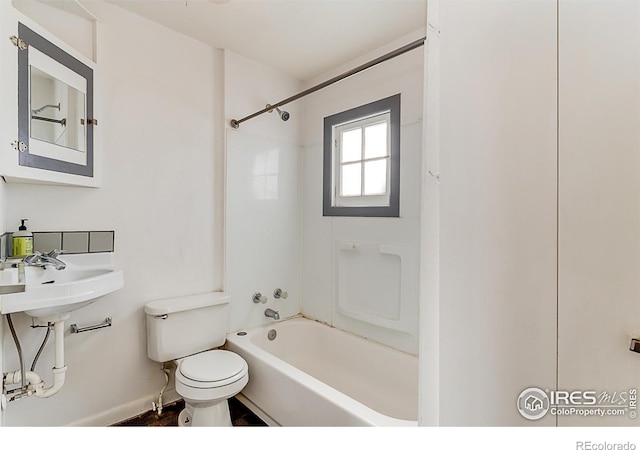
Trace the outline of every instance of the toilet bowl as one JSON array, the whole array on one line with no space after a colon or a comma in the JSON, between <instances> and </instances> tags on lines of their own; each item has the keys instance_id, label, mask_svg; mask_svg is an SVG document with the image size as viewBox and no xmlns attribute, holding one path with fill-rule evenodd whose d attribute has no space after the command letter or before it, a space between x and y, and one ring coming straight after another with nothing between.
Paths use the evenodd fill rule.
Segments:
<instances>
[{"instance_id":1,"label":"toilet bowl","mask_svg":"<svg viewBox=\"0 0 640 450\"><path fill-rule=\"evenodd\" d=\"M150 359L163 363L170 361L176 361L175 385L176 391L185 401L185 408L179 415L179 426L230 426L231 422L227 400L241 391L249 381L248 365L242 357L229 351L217 349L225 344L228 321L229 295L222 292L211 292L192 296L152 301L145 306L147 321L147 353Z\"/></svg>"},{"instance_id":2,"label":"toilet bowl","mask_svg":"<svg viewBox=\"0 0 640 450\"><path fill-rule=\"evenodd\" d=\"M246 361L236 354L225 350L211 350L177 360L175 379L176 391L184 398L186 407L180 414L178 421L178 426L231 426L231 420L227 400L240 392L248 382L248 367Z\"/></svg>"}]
</instances>

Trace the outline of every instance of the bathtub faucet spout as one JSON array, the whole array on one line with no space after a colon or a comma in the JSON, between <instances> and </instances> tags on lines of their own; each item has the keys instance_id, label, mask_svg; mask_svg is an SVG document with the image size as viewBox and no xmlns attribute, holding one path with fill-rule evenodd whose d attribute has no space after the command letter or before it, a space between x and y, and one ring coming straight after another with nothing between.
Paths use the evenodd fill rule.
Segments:
<instances>
[{"instance_id":1,"label":"bathtub faucet spout","mask_svg":"<svg viewBox=\"0 0 640 450\"><path fill-rule=\"evenodd\" d=\"M280 319L279 312L269 308L265 310L265 316L268 317L275 319L273 320L278 320Z\"/></svg>"}]
</instances>

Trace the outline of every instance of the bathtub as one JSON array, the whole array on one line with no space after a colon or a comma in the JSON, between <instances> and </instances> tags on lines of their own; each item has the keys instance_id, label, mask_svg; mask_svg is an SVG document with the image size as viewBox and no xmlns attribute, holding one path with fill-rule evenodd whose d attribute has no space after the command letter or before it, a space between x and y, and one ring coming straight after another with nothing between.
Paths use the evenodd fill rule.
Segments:
<instances>
[{"instance_id":1,"label":"bathtub","mask_svg":"<svg viewBox=\"0 0 640 450\"><path fill-rule=\"evenodd\" d=\"M297 317L228 335L226 348L244 357L249 367L249 382L238 398L270 425L291 426L416 426L418 403L418 358L391 348L306 318ZM275 339L271 340L267 337L271 330L275 330Z\"/></svg>"}]
</instances>

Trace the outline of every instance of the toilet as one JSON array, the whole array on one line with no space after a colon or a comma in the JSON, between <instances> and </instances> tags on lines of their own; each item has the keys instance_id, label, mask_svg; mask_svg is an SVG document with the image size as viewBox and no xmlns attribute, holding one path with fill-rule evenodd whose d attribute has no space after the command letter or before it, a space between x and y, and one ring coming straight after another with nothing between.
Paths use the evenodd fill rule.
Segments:
<instances>
[{"instance_id":1,"label":"toilet","mask_svg":"<svg viewBox=\"0 0 640 450\"><path fill-rule=\"evenodd\" d=\"M222 292L210 292L192 296L153 301L147 304L144 309L147 322L147 352L150 359L163 363L170 361L176 361L175 385L177 393L181 395L185 401L185 408L179 415L178 426L232 426L228 406L228 399L239 393L248 383L248 365L242 357L230 351L215 349L225 343L228 324L228 312L230 296Z\"/></svg>"}]
</instances>

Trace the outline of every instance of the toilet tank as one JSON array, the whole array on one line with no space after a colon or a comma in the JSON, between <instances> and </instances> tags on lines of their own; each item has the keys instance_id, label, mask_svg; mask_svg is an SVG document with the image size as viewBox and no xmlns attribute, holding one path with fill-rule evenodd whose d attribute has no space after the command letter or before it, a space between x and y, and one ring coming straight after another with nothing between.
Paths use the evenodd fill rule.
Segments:
<instances>
[{"instance_id":1,"label":"toilet tank","mask_svg":"<svg viewBox=\"0 0 640 450\"><path fill-rule=\"evenodd\" d=\"M225 343L228 323L228 311L230 296L223 292L210 292L202 294L152 301L145 306L147 329L147 352L150 359L160 362L165 362L220 346Z\"/></svg>"}]
</instances>

